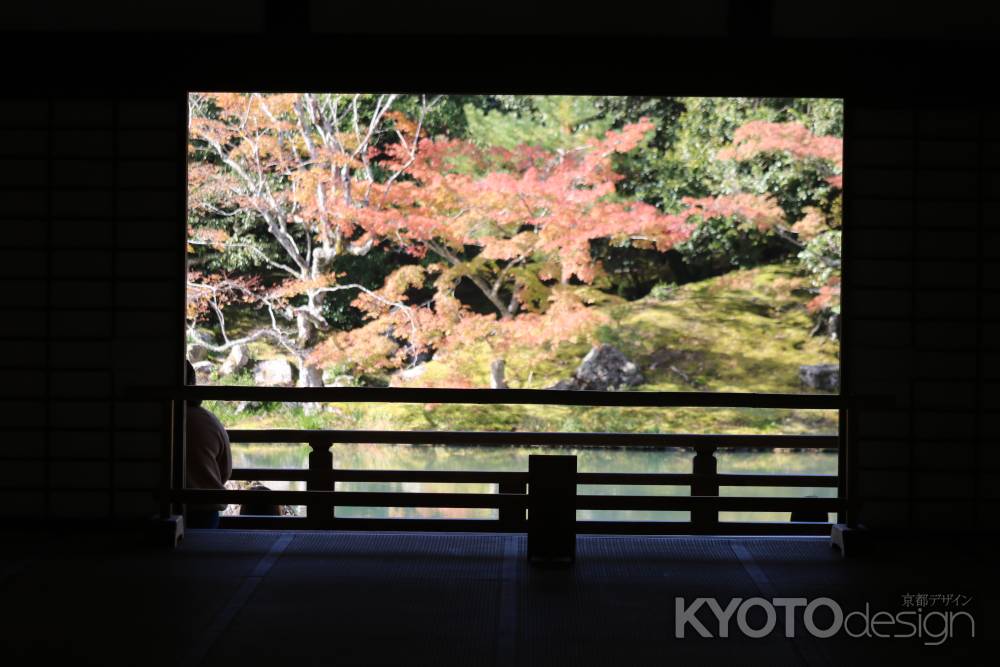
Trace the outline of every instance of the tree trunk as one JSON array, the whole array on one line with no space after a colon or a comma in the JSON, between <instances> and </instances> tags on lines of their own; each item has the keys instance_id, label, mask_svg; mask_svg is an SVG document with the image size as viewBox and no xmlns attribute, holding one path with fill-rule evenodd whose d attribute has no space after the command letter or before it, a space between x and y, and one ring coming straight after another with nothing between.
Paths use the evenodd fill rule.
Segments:
<instances>
[{"instance_id":1,"label":"tree trunk","mask_svg":"<svg viewBox=\"0 0 1000 667\"><path fill-rule=\"evenodd\" d=\"M323 387L322 370L318 367L307 364L306 359L301 357L297 360L298 370L299 370L297 384L298 387ZM303 412L307 415L314 415L321 412L323 404L316 402L302 402Z\"/></svg>"},{"instance_id":2,"label":"tree trunk","mask_svg":"<svg viewBox=\"0 0 1000 667\"><path fill-rule=\"evenodd\" d=\"M299 369L297 384L298 387L323 387L322 376L322 370L315 366L309 365L303 357L298 360L298 371Z\"/></svg>"},{"instance_id":3,"label":"tree trunk","mask_svg":"<svg viewBox=\"0 0 1000 667\"><path fill-rule=\"evenodd\" d=\"M312 345L313 339L314 328L312 324L304 313L298 312L296 315L296 343L299 348L306 348Z\"/></svg>"},{"instance_id":4,"label":"tree trunk","mask_svg":"<svg viewBox=\"0 0 1000 667\"><path fill-rule=\"evenodd\" d=\"M491 388L496 389L507 389L508 387L505 378L505 360L501 358L493 360L490 367L490 376Z\"/></svg>"}]
</instances>

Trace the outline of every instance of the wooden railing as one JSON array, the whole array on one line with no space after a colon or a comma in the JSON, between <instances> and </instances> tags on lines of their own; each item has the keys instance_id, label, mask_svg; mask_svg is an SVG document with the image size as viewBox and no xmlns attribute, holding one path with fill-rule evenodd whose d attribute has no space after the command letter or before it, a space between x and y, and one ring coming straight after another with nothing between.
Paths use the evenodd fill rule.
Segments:
<instances>
[{"instance_id":1,"label":"wooden railing","mask_svg":"<svg viewBox=\"0 0 1000 667\"><path fill-rule=\"evenodd\" d=\"M706 534L829 534L828 521L735 522L719 521L719 512L785 512L821 516L834 511L841 518L848 509L844 459L846 402L838 396L669 393L649 392L574 392L531 390L278 389L234 387L187 387L183 396L228 400L374 402L521 403L571 405L607 405L665 407L756 407L841 410L840 435L738 435L595 433L308 430L231 430L230 438L233 443L306 443L310 448L307 469L236 469L232 479L267 481L305 481L306 491L190 490L171 483L165 497L172 503L244 503L306 506L305 517L224 516L222 527L372 530L422 530L519 532L527 529L526 511L533 504L528 472L474 471L351 470L334 468L331 448L348 443L417 444L437 445L687 448L694 450L691 473L575 473L577 485L622 485L689 486L691 495L624 495L576 494L573 501L577 510L689 511L690 521L576 521L577 533ZM717 473L716 451L728 448L767 450L779 448L839 450L841 455L837 475L745 474ZM497 510L496 519L360 518L338 516L336 507L481 508ZM348 491L336 488L338 482L478 483L495 485L496 493ZM838 489L836 498L720 496L720 487L798 487Z\"/></svg>"}]
</instances>

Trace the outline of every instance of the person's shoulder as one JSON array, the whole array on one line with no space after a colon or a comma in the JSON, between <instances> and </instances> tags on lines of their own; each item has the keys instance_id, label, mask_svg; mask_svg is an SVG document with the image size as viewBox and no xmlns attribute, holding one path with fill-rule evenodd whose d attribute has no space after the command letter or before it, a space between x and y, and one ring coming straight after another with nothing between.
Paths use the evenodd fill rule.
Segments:
<instances>
[{"instance_id":1,"label":"person's shoulder","mask_svg":"<svg viewBox=\"0 0 1000 667\"><path fill-rule=\"evenodd\" d=\"M225 427L217 417L210 411L200 406L188 406L187 411L187 417L190 422L200 423L205 425L209 425L217 430L225 431Z\"/></svg>"}]
</instances>

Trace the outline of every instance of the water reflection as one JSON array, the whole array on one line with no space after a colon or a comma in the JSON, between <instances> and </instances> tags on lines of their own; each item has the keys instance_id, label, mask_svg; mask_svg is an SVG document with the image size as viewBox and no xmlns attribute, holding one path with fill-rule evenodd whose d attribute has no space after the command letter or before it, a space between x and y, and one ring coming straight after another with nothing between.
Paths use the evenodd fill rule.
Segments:
<instances>
[{"instance_id":1,"label":"water reflection","mask_svg":"<svg viewBox=\"0 0 1000 667\"><path fill-rule=\"evenodd\" d=\"M693 452L685 450L615 449L536 447L437 446L418 445L339 444L332 448L335 468L345 469L526 471L531 453L576 454L580 472L623 472L690 473ZM720 451L717 455L719 473L792 474L837 474L837 452L779 450L775 451ZM304 445L235 444L233 448L234 468L307 468L309 448ZM337 507L337 515L344 517L398 518L495 518L497 511L490 509L443 508L379 508ZM337 482L337 490L350 491L495 493L497 485L399 482ZM835 497L837 489L800 487L722 487L719 494L727 496ZM577 517L582 520L688 521L689 512L580 510ZM579 485L579 493L622 495L689 495L688 486L626 485ZM720 512L721 521L788 521L788 512ZM305 482L262 481L275 490L305 490ZM296 507L296 514L304 514L304 508Z\"/></svg>"}]
</instances>

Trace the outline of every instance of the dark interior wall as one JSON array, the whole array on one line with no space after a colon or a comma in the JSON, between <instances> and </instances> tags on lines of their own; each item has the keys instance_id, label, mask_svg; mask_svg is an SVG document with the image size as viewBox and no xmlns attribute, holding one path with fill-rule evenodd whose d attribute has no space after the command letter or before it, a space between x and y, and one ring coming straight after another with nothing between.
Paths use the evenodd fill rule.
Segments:
<instances>
[{"instance_id":1,"label":"dark interior wall","mask_svg":"<svg viewBox=\"0 0 1000 667\"><path fill-rule=\"evenodd\" d=\"M999 334L997 313L1000 266L996 244L1000 212L1000 116L973 100L953 100L951 105L927 98L911 104L853 105L848 108L846 181L848 230L845 234L848 291L845 297L847 342L845 370L850 392L893 396L894 409L861 411L854 430L858 470L854 489L861 503L860 521L877 526L944 530L997 529L1000 478L996 418Z\"/></svg>"},{"instance_id":2,"label":"dark interior wall","mask_svg":"<svg viewBox=\"0 0 1000 667\"><path fill-rule=\"evenodd\" d=\"M176 167L183 143L182 107L169 98L82 94L69 90L66 94L29 92L0 101L0 219L3 226L0 275L4 312L0 320L0 393L0 515L104 518L138 516L154 511L150 490L156 485L164 422L162 406L135 390L135 386L174 384L181 315L179 295L182 261L183 182Z\"/></svg>"},{"instance_id":3,"label":"dark interior wall","mask_svg":"<svg viewBox=\"0 0 1000 667\"><path fill-rule=\"evenodd\" d=\"M177 383L181 356L183 229L184 90L220 88L433 89L447 91L639 92L649 94L837 95L848 98L844 380L848 392L892 395L895 407L860 412L852 422L859 475L851 482L863 522L881 528L996 529L998 495L997 412L1000 269L996 243L1000 225L1000 122L974 69L995 59L993 44L966 43L990 17L968 13L937 24L912 16L900 23L879 12L889 41L841 38L877 34L871 24L858 28L851 7L831 13L825 34L814 35L819 18L789 2L761 3L771 37L741 32L723 3L706 3L685 33L663 13L659 35L647 20L639 29L655 34L619 38L574 35L487 39L323 36L328 24L312 24L312 34L261 34L268 5L251 2L238 22L211 12L159 23L159 34L128 34L127 30L153 30L138 13L116 32L81 33L102 26L62 19L56 27L75 34L43 35L22 15L24 32L8 36L0 47L6 62L31 64L13 70L0 107L0 290L5 313L0 318L0 514L16 517L133 518L151 514L166 420L160 406L136 387ZM953 41L897 41L934 33ZM207 38L213 28L236 36ZM345 53L355 55L347 69L341 65Z\"/></svg>"}]
</instances>

